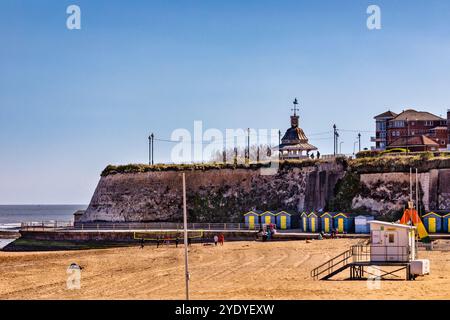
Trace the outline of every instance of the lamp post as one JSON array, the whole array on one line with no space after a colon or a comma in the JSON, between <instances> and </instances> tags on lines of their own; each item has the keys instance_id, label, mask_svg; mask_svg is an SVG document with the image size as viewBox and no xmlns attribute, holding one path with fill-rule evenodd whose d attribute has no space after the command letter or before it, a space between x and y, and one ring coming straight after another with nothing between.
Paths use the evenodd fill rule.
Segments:
<instances>
[{"instance_id":1,"label":"lamp post","mask_svg":"<svg viewBox=\"0 0 450 320\"><path fill-rule=\"evenodd\" d=\"M334 123L333 127L334 133L334 155L336 155L337 151L337 136L336 138L337 133L336 129L336 125Z\"/></svg>"},{"instance_id":2,"label":"lamp post","mask_svg":"<svg viewBox=\"0 0 450 320\"><path fill-rule=\"evenodd\" d=\"M152 156L151 153L151 149L152 135L149 135L148 140L149 141L148 148L148 162L150 166L151 164L151 160Z\"/></svg>"},{"instance_id":3,"label":"lamp post","mask_svg":"<svg viewBox=\"0 0 450 320\"><path fill-rule=\"evenodd\" d=\"M154 135L152 132L151 137L151 165L154 165Z\"/></svg>"},{"instance_id":4,"label":"lamp post","mask_svg":"<svg viewBox=\"0 0 450 320\"><path fill-rule=\"evenodd\" d=\"M358 149L360 153L361 151L361 133L358 133Z\"/></svg>"}]
</instances>

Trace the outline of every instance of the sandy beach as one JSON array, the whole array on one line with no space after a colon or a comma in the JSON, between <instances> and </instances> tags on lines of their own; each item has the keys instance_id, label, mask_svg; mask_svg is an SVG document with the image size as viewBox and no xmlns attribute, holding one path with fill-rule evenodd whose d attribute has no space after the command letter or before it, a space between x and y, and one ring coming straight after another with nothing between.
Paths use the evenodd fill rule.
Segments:
<instances>
[{"instance_id":1,"label":"sandy beach","mask_svg":"<svg viewBox=\"0 0 450 320\"><path fill-rule=\"evenodd\" d=\"M228 242L222 247L195 245L190 248L191 298L196 299L450 299L450 252L428 251L419 251L420 258L428 258L431 262L431 275L412 281L381 281L381 289L368 289L366 281L347 281L348 271L330 281L317 281L310 278L310 270L345 250L358 240L340 239L338 240L274 242L269 243L253 242ZM143 249L137 247L72 251L46 252L0 252L0 299L184 299L184 251L182 246L176 249L173 245L163 247L147 246ZM74 262L82 266L81 290L67 290L67 267Z\"/></svg>"}]
</instances>

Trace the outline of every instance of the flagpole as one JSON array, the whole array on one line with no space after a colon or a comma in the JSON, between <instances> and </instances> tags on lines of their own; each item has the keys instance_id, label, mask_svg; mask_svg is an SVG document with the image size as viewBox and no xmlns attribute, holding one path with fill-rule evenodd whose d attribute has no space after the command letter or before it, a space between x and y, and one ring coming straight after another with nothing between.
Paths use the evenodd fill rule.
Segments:
<instances>
[{"instance_id":1,"label":"flagpole","mask_svg":"<svg viewBox=\"0 0 450 320\"><path fill-rule=\"evenodd\" d=\"M189 280L188 257L188 238L187 219L186 198L186 183L185 174L183 171L182 175L183 185L183 207L184 229L184 236L185 258L185 270L186 292L186 300L189 300Z\"/></svg>"}]
</instances>

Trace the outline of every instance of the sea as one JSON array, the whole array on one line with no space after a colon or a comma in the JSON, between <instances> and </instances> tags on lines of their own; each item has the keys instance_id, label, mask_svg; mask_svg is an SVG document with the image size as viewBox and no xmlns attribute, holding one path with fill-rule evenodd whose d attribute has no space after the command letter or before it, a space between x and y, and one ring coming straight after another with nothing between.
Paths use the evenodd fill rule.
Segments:
<instances>
[{"instance_id":1,"label":"sea","mask_svg":"<svg viewBox=\"0 0 450 320\"><path fill-rule=\"evenodd\" d=\"M0 239L0 250L9 243L15 240L13 239L8 239L8 232L13 232L19 230L21 222L43 222L56 221L67 222L72 221L74 212L78 210L85 210L88 205L0 205L0 232L2 232L2 236Z\"/></svg>"},{"instance_id":2,"label":"sea","mask_svg":"<svg viewBox=\"0 0 450 320\"><path fill-rule=\"evenodd\" d=\"M0 205L0 231L12 230L19 229L21 222L31 222L54 221L68 222L73 220L73 213L79 210L85 210L88 205Z\"/></svg>"}]
</instances>

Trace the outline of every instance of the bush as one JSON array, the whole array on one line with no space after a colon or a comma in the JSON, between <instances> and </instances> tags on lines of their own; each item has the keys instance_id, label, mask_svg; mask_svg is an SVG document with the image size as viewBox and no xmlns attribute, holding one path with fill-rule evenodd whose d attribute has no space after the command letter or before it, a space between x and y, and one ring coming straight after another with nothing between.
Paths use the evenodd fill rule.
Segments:
<instances>
[{"instance_id":1,"label":"bush","mask_svg":"<svg viewBox=\"0 0 450 320\"><path fill-rule=\"evenodd\" d=\"M381 154L394 153L406 153L410 152L410 150L405 148L393 148L391 149L385 150L381 152Z\"/></svg>"},{"instance_id":2,"label":"bush","mask_svg":"<svg viewBox=\"0 0 450 320\"><path fill-rule=\"evenodd\" d=\"M366 151L361 151L356 154L356 158L363 158L372 157L376 157L380 156L382 152L378 150L364 150Z\"/></svg>"},{"instance_id":3,"label":"bush","mask_svg":"<svg viewBox=\"0 0 450 320\"><path fill-rule=\"evenodd\" d=\"M424 152L420 154L420 159L423 161L429 160L434 157L434 154L431 152Z\"/></svg>"}]
</instances>

